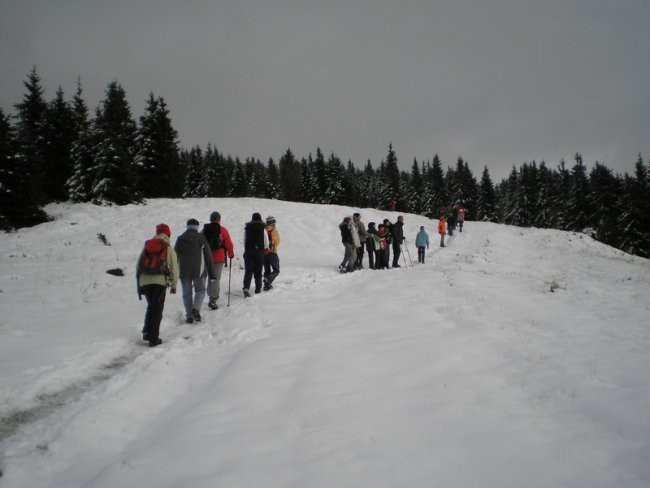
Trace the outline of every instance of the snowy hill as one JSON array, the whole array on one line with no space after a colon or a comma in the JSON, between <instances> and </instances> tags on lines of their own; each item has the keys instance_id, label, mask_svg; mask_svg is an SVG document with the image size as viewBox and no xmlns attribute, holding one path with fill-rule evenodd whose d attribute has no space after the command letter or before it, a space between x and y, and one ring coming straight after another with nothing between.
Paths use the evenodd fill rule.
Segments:
<instances>
[{"instance_id":1,"label":"snowy hill","mask_svg":"<svg viewBox=\"0 0 650 488\"><path fill-rule=\"evenodd\" d=\"M579 234L471 222L443 248L437 246L436 221L404 213L411 258L417 260L413 242L420 225L425 225L432 241L426 264L383 271L368 270L342 275L335 270L343 255L337 223L357 209L249 199L154 200L145 206L103 207L64 204L47 207L55 221L0 237L0 487L260 487L648 487L650 479L650 262L610 248ZM191 216L205 222L212 210L219 210L235 241L237 259L241 258L242 228L253 212L276 216L281 237L281 273L272 291L245 300L241 295L242 272L238 259L232 268L232 298L229 308L223 295L218 311L203 310L202 324L184 324L180 295L168 295L161 330L164 345L151 349L139 341L145 306L136 296L134 266L142 244L161 220L171 225L173 243ZM364 222L396 219L397 213L360 209ZM125 270L123 278L105 273L111 267ZM227 287L228 271L224 272L222 290Z\"/></svg>"}]
</instances>

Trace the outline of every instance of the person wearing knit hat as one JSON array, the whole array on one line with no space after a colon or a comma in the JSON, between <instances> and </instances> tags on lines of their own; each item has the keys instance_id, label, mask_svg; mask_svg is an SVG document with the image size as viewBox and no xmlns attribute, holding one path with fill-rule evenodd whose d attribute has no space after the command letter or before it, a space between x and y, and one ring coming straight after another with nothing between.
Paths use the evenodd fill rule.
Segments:
<instances>
[{"instance_id":1,"label":"person wearing knit hat","mask_svg":"<svg viewBox=\"0 0 650 488\"><path fill-rule=\"evenodd\" d=\"M142 333L144 341L148 341L150 346L154 347L162 343L159 334L164 306L166 288L170 286L170 292L175 295L179 274L178 259L174 250L170 245L171 230L167 224L161 223L156 226L156 236L146 241L137 263L136 270L136 277L139 297L146 296L147 306ZM162 267L162 271L157 270L153 272L144 268L145 257L153 256L165 259L165 266Z\"/></svg>"},{"instance_id":2,"label":"person wearing knit hat","mask_svg":"<svg viewBox=\"0 0 650 488\"><path fill-rule=\"evenodd\" d=\"M200 310L206 293L206 277L213 278L211 253L209 245L203 234L199 233L199 221L191 217L187 222L187 230L177 238L174 248L178 256L180 272L180 280L183 293L182 297L185 310L186 323L201 322Z\"/></svg>"},{"instance_id":3,"label":"person wearing knit hat","mask_svg":"<svg viewBox=\"0 0 650 488\"><path fill-rule=\"evenodd\" d=\"M278 250L280 242L280 235L276 226L276 219L272 216L268 216L266 219L266 230L269 240L269 245L268 252L265 252L264 259L264 265L263 288L266 291L271 290L273 281L280 273L280 265L278 253Z\"/></svg>"},{"instance_id":4,"label":"person wearing knit hat","mask_svg":"<svg viewBox=\"0 0 650 488\"><path fill-rule=\"evenodd\" d=\"M262 288L262 273L264 262L264 255L269 246L268 235L266 231L266 224L262 219L261 214L256 212L252 216L252 220L245 225L244 236L244 261L245 269L243 283L243 292L245 297L250 297L250 287L253 277L255 281L255 293L260 293Z\"/></svg>"},{"instance_id":5,"label":"person wearing knit hat","mask_svg":"<svg viewBox=\"0 0 650 488\"><path fill-rule=\"evenodd\" d=\"M220 285L223 268L227 265L227 257L231 260L234 256L234 245L230 235L228 229L221 224L221 216L219 212L213 211L210 215L210 223L204 224L202 232L211 249L212 267L212 271L213 279L208 279L207 293L209 298L208 305L209 309L214 310L218 309L218 301L220 294Z\"/></svg>"}]
</instances>

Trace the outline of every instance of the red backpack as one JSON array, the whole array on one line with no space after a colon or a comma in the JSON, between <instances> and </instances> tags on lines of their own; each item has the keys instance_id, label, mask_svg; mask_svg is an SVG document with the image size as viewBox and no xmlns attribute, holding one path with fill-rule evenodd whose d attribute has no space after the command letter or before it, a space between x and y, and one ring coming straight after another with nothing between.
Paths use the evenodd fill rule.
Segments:
<instances>
[{"instance_id":1,"label":"red backpack","mask_svg":"<svg viewBox=\"0 0 650 488\"><path fill-rule=\"evenodd\" d=\"M139 270L141 274L160 275L168 276L169 272L167 264L167 251L169 244L162 239L156 238L151 238L145 242L139 265Z\"/></svg>"}]
</instances>

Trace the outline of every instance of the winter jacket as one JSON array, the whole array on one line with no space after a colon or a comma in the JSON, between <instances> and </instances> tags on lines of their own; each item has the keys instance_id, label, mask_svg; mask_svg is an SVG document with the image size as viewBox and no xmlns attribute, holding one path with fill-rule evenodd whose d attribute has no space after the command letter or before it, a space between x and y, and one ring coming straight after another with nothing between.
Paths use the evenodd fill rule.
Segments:
<instances>
[{"instance_id":1,"label":"winter jacket","mask_svg":"<svg viewBox=\"0 0 650 488\"><path fill-rule=\"evenodd\" d=\"M447 229L446 228L446 223L444 217L441 217L439 221L438 228L438 233L442 235L446 234Z\"/></svg>"},{"instance_id":2,"label":"winter jacket","mask_svg":"<svg viewBox=\"0 0 650 488\"><path fill-rule=\"evenodd\" d=\"M210 247L204 235L193 229L187 229L184 233L178 236L174 248L178 257L181 279L191 279L202 278L212 273L212 259Z\"/></svg>"},{"instance_id":3,"label":"winter jacket","mask_svg":"<svg viewBox=\"0 0 650 488\"><path fill-rule=\"evenodd\" d=\"M341 237L342 243L347 244L353 244L354 240L353 242L352 232L349 224L345 222L342 222L339 226L339 228L341 232Z\"/></svg>"},{"instance_id":4,"label":"winter jacket","mask_svg":"<svg viewBox=\"0 0 650 488\"><path fill-rule=\"evenodd\" d=\"M163 240L168 246L166 263L167 261L168 275L163 275L141 274L138 265L136 265L136 276L138 287L154 284L164 286L169 286L176 289L179 277L179 268L177 256L171 245L169 237L163 233L159 233L155 238ZM144 253L144 249L138 259L137 263L140 263Z\"/></svg>"},{"instance_id":5,"label":"winter jacket","mask_svg":"<svg viewBox=\"0 0 650 488\"><path fill-rule=\"evenodd\" d=\"M426 231L424 230L420 230L416 236L416 238L415 243L416 247L424 247L429 248L429 237Z\"/></svg>"},{"instance_id":6,"label":"winter jacket","mask_svg":"<svg viewBox=\"0 0 650 488\"><path fill-rule=\"evenodd\" d=\"M272 253L277 254L280 241L280 235L275 225L267 226L267 231L269 239L269 252Z\"/></svg>"},{"instance_id":7,"label":"winter jacket","mask_svg":"<svg viewBox=\"0 0 650 488\"><path fill-rule=\"evenodd\" d=\"M366 230L364 225L361 219L354 219L353 217L353 223L356 227L357 228L360 241L363 244L369 236L369 234Z\"/></svg>"},{"instance_id":8,"label":"winter jacket","mask_svg":"<svg viewBox=\"0 0 650 488\"><path fill-rule=\"evenodd\" d=\"M211 250L212 260L215 263L226 263L226 257L232 259L234 256L234 245L228 230L223 226L219 224L220 228L220 233L222 244L222 248ZM212 223L205 224L203 228L203 233L209 243L209 236L215 233L216 223Z\"/></svg>"},{"instance_id":9,"label":"winter jacket","mask_svg":"<svg viewBox=\"0 0 650 488\"><path fill-rule=\"evenodd\" d=\"M392 225L391 233L393 238L393 243L398 246L402 243L404 239L403 230L403 222L398 221Z\"/></svg>"}]
</instances>

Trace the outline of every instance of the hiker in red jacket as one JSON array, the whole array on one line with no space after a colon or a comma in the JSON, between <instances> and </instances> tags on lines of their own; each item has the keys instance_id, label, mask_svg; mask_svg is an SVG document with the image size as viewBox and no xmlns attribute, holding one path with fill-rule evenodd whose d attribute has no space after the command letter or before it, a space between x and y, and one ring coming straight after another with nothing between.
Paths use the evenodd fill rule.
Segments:
<instances>
[{"instance_id":1,"label":"hiker in red jacket","mask_svg":"<svg viewBox=\"0 0 650 488\"><path fill-rule=\"evenodd\" d=\"M208 306L211 310L215 310L219 307L217 302L220 295L220 284L222 272L227 258L231 260L234 256L234 246L229 232L225 227L221 225L221 216L219 212L215 211L210 214L210 223L204 225L203 229L203 233L211 248L212 260L213 267L212 274L215 278L209 280L207 290L209 299Z\"/></svg>"}]
</instances>

